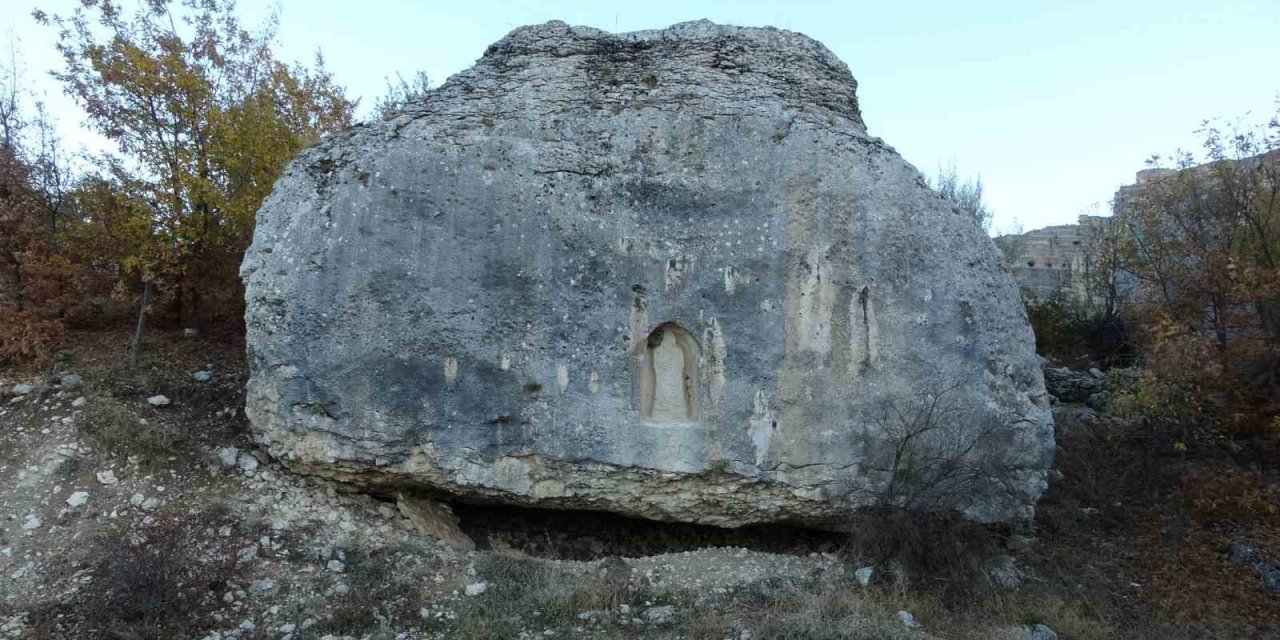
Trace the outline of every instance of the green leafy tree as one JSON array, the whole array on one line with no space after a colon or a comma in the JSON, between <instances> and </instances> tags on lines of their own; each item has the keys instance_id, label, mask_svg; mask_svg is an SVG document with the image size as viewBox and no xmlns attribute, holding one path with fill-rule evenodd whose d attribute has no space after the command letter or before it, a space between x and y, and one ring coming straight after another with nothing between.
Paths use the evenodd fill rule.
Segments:
<instances>
[{"instance_id":1,"label":"green leafy tree","mask_svg":"<svg viewBox=\"0 0 1280 640\"><path fill-rule=\"evenodd\" d=\"M96 157L95 164L102 176L96 188L109 184L123 192L129 205L113 210L111 215L137 215L141 219L112 225L138 244L129 247L120 264L143 283L142 299L172 304L184 326L200 326L206 319L236 321L242 302L237 266L251 239L256 211L288 160L321 135L350 126L355 105L334 82L318 54L312 65L286 65L274 55L277 22L273 16L261 30L253 33L240 26L232 0L149 0L129 16L110 0L85 0L71 15L57 16L35 11L36 21L56 28L65 68L54 75L88 115L86 123L115 144L116 151Z\"/></svg>"}]
</instances>

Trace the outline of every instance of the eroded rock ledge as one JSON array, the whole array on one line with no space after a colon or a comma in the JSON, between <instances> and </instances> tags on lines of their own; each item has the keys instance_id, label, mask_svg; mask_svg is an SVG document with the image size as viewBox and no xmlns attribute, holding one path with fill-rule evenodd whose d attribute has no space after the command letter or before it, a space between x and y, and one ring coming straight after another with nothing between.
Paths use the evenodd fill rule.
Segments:
<instances>
[{"instance_id":1,"label":"eroded rock ledge","mask_svg":"<svg viewBox=\"0 0 1280 640\"><path fill-rule=\"evenodd\" d=\"M554 23L518 29L492 46L478 63L393 117L323 141L292 163L265 204L244 266L252 375L247 410L259 441L293 469L370 485L423 487L469 498L731 526L772 521L828 523L873 505L958 511L980 521L1027 519L1044 485L1053 450L1052 420L1019 295L978 225L926 188L919 173L864 129L849 69L819 43L789 31L722 26L703 21L624 35Z\"/></svg>"}]
</instances>

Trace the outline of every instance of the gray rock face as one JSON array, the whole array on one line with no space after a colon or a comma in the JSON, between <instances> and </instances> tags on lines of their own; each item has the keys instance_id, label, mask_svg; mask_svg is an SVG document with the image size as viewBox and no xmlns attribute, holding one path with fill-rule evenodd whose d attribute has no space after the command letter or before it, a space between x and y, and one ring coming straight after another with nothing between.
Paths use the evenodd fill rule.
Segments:
<instances>
[{"instance_id":1,"label":"gray rock face","mask_svg":"<svg viewBox=\"0 0 1280 640\"><path fill-rule=\"evenodd\" d=\"M445 491L466 499L613 511L649 518L734 526L763 521L832 522L862 508L885 506L959 511L980 522L1029 518L1052 462L1052 416L1016 285L999 269L995 248L972 220L928 189L919 173L864 127L849 69L821 44L797 33L696 23L620 35L555 22L516 30L489 49L478 63L395 116L322 141L290 165L259 213L255 240L244 261L251 372L246 409L260 444L291 468L356 483Z\"/></svg>"}]
</instances>

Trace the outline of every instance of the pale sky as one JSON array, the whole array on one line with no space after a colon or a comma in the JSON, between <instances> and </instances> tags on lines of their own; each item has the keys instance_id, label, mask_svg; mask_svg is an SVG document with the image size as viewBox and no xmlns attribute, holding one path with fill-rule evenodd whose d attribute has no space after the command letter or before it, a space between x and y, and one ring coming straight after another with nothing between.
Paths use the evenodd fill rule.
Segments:
<instances>
[{"instance_id":1,"label":"pale sky","mask_svg":"<svg viewBox=\"0 0 1280 640\"><path fill-rule=\"evenodd\" d=\"M983 1L911 0L874 2L654 0L457 1L365 0L240 0L240 11L249 27L277 5L282 16L279 52L286 60L308 60L320 49L338 82L361 100L365 115L386 86L386 78L424 70L435 84L471 65L489 45L516 27L555 19L615 31L655 28L698 18L746 26L774 26L801 32L820 40L846 62L859 83L859 102L871 134L882 138L927 175L953 159L962 175L982 175L997 231L1008 229L1016 218L1028 229L1072 222L1091 207L1105 207L1119 185L1128 184L1150 154L1197 147L1196 129L1204 118L1225 117L1262 123L1275 111L1280 89L1280 0L1233 1L1139 0L987 0ZM78 125L84 118L46 73L61 63L53 48L54 30L36 26L29 13L37 5L51 13L69 13L79 0L3 0L0 4L0 30L14 33L28 84L46 95L70 145L96 143Z\"/></svg>"}]
</instances>

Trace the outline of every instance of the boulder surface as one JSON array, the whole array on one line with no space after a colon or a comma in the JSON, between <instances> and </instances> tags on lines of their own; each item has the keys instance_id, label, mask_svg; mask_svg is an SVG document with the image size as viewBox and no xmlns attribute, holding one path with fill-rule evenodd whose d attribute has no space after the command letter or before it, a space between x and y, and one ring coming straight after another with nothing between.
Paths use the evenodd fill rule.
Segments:
<instances>
[{"instance_id":1,"label":"boulder surface","mask_svg":"<svg viewBox=\"0 0 1280 640\"><path fill-rule=\"evenodd\" d=\"M1030 518L1052 462L1052 417L1018 290L977 223L928 188L920 173L864 127L849 69L821 44L803 35L773 28L740 28L701 21L659 30L617 34L555 22L517 29L488 49L478 63L393 115L321 141L290 165L259 213L254 243L244 259L251 378L246 409L258 441L292 469L370 486L439 492L467 500L618 512L641 517L731 526L774 521L829 524L872 506L955 511L980 522Z\"/></svg>"}]
</instances>

